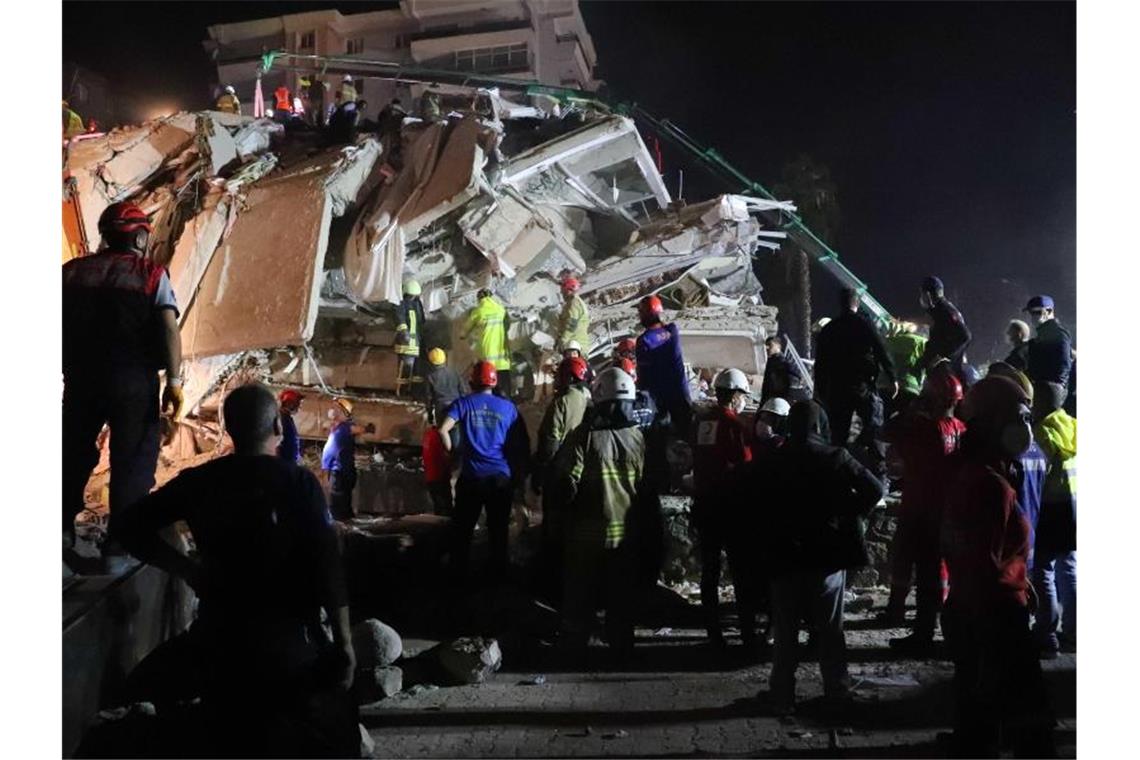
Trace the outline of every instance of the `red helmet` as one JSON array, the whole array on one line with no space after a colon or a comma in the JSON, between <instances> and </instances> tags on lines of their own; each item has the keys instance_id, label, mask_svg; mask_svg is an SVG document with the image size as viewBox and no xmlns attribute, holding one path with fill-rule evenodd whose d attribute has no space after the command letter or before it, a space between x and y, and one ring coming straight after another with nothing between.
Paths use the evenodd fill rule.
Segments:
<instances>
[{"instance_id":1,"label":"red helmet","mask_svg":"<svg viewBox=\"0 0 1140 760\"><path fill-rule=\"evenodd\" d=\"M660 316L663 312L663 306L659 297L655 295L649 295L640 300L637 307L639 318L643 324L651 324L657 321Z\"/></svg>"},{"instance_id":2,"label":"red helmet","mask_svg":"<svg viewBox=\"0 0 1140 760\"><path fill-rule=\"evenodd\" d=\"M291 389L282 390L278 397L280 405L284 407L299 405L303 399L302 394L295 390Z\"/></svg>"},{"instance_id":3,"label":"red helmet","mask_svg":"<svg viewBox=\"0 0 1140 760\"><path fill-rule=\"evenodd\" d=\"M561 290L565 293L576 293L580 287L580 283L578 279L572 276L566 276L561 283Z\"/></svg>"},{"instance_id":4,"label":"red helmet","mask_svg":"<svg viewBox=\"0 0 1140 760\"><path fill-rule=\"evenodd\" d=\"M152 230L149 218L143 210L133 203L127 202L118 202L107 207L100 216L97 227L101 235L120 233L130 233L141 229L151 234Z\"/></svg>"},{"instance_id":5,"label":"red helmet","mask_svg":"<svg viewBox=\"0 0 1140 760\"><path fill-rule=\"evenodd\" d=\"M636 340L628 337L621 340L616 347L616 353L620 356L628 356L632 357L636 352Z\"/></svg>"},{"instance_id":6,"label":"red helmet","mask_svg":"<svg viewBox=\"0 0 1140 760\"><path fill-rule=\"evenodd\" d=\"M559 366L558 371L561 384L568 385L573 381L584 382L588 373L588 365L584 358L578 356L563 359Z\"/></svg>"},{"instance_id":7,"label":"red helmet","mask_svg":"<svg viewBox=\"0 0 1140 760\"><path fill-rule=\"evenodd\" d=\"M487 361L479 361L474 365L471 375L471 385L482 388L487 387L493 388L497 386L498 378L497 370L491 362Z\"/></svg>"},{"instance_id":8,"label":"red helmet","mask_svg":"<svg viewBox=\"0 0 1140 760\"><path fill-rule=\"evenodd\" d=\"M957 376L947 371L934 371L929 373L924 383L923 392L941 405L948 406L956 404L962 400L964 396L963 386Z\"/></svg>"},{"instance_id":9,"label":"red helmet","mask_svg":"<svg viewBox=\"0 0 1140 760\"><path fill-rule=\"evenodd\" d=\"M636 364L633 359L624 356L620 361L618 366L625 372L636 380Z\"/></svg>"}]
</instances>

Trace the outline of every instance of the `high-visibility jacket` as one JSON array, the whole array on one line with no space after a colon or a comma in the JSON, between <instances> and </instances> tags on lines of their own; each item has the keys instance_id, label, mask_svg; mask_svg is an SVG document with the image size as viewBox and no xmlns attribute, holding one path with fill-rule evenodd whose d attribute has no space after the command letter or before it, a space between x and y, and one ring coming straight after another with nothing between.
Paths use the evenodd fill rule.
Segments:
<instances>
[{"instance_id":1,"label":"high-visibility jacket","mask_svg":"<svg viewBox=\"0 0 1140 760\"><path fill-rule=\"evenodd\" d=\"M591 430L581 425L565 442L566 456L558 455L558 464L569 469L563 477L568 483L567 495L571 506L568 513L567 539L572 542L582 542L593 545L601 544L606 549L619 547L626 536L626 517L637 496L644 472L646 447L641 431L635 424L628 427L612 428L596 426Z\"/></svg>"},{"instance_id":2,"label":"high-visibility jacket","mask_svg":"<svg viewBox=\"0 0 1140 760\"><path fill-rule=\"evenodd\" d=\"M82 119L75 111L65 107L63 110L63 130L65 138L69 138L84 134L85 130Z\"/></svg>"},{"instance_id":3,"label":"high-visibility jacket","mask_svg":"<svg viewBox=\"0 0 1140 760\"><path fill-rule=\"evenodd\" d=\"M475 343L474 349L478 360L491 362L498 371L509 370L511 365L507 344L505 324L506 310L492 295L481 299L478 304L469 314L463 333L463 338L474 337Z\"/></svg>"},{"instance_id":4,"label":"high-visibility jacket","mask_svg":"<svg viewBox=\"0 0 1140 760\"><path fill-rule=\"evenodd\" d=\"M345 83L341 85L340 91L341 101L342 104L355 103L358 98L356 89L353 84Z\"/></svg>"},{"instance_id":5,"label":"high-visibility jacket","mask_svg":"<svg viewBox=\"0 0 1140 760\"><path fill-rule=\"evenodd\" d=\"M395 346L396 353L401 355L418 356L420 352L420 336L424 315L422 304L418 297L411 297L403 300L397 309L397 331L406 331L408 338L406 343L397 342Z\"/></svg>"},{"instance_id":6,"label":"high-visibility jacket","mask_svg":"<svg viewBox=\"0 0 1140 760\"><path fill-rule=\"evenodd\" d=\"M885 343L888 353L894 365L896 376L903 389L916 395L920 393L925 374L921 361L928 340L923 336L912 333L901 333L886 338Z\"/></svg>"},{"instance_id":7,"label":"high-visibility jacket","mask_svg":"<svg viewBox=\"0 0 1140 760\"><path fill-rule=\"evenodd\" d=\"M588 331L589 323L589 316L587 306L579 296L575 295L565 303L559 319L559 329L558 344L563 350L570 341L577 341L582 348L583 356L588 352L590 343Z\"/></svg>"},{"instance_id":8,"label":"high-visibility jacket","mask_svg":"<svg viewBox=\"0 0 1140 760\"><path fill-rule=\"evenodd\" d=\"M218 111L240 115L241 111L241 107L240 102L236 95L229 93L224 93L216 100L216 107Z\"/></svg>"},{"instance_id":9,"label":"high-visibility jacket","mask_svg":"<svg viewBox=\"0 0 1140 760\"><path fill-rule=\"evenodd\" d=\"M1076 461L1077 421L1060 408L1039 421L1034 428L1034 436L1047 459L1048 465L1042 492L1042 500L1035 538L1037 552L1041 554L1076 550L1076 511L1077 489Z\"/></svg>"},{"instance_id":10,"label":"high-visibility jacket","mask_svg":"<svg viewBox=\"0 0 1140 760\"><path fill-rule=\"evenodd\" d=\"M286 87L282 86L274 91L276 104L274 109L281 111L292 112L292 103L289 91Z\"/></svg>"}]
</instances>

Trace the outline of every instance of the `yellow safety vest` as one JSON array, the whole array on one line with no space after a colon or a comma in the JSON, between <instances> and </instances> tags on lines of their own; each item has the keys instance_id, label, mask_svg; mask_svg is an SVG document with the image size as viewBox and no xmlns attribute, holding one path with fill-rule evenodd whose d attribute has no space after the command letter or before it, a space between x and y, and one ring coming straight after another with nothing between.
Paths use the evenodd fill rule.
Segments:
<instances>
[{"instance_id":1,"label":"yellow safety vest","mask_svg":"<svg viewBox=\"0 0 1140 760\"><path fill-rule=\"evenodd\" d=\"M397 343L395 347L396 353L402 355L419 356L419 351L417 313L414 308L407 308L407 317L408 323L399 325L396 330L407 330L409 337L408 343L404 344Z\"/></svg>"},{"instance_id":2,"label":"yellow safety vest","mask_svg":"<svg viewBox=\"0 0 1140 760\"><path fill-rule=\"evenodd\" d=\"M475 352L479 360L491 362L497 370L508 370L511 366L505 331L505 308L491 297L484 297L470 313L463 333L464 337L475 336Z\"/></svg>"}]
</instances>

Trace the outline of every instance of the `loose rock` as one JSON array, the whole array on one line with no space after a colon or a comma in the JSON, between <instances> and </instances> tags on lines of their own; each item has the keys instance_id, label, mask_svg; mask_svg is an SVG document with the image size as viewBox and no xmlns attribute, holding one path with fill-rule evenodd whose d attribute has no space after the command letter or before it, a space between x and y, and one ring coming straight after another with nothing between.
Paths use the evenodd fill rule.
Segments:
<instances>
[{"instance_id":1,"label":"loose rock","mask_svg":"<svg viewBox=\"0 0 1140 760\"><path fill-rule=\"evenodd\" d=\"M497 641L493 638L463 637L441 644L436 651L437 660L444 673L453 681L460 684L482 683L492 673L499 669L503 657Z\"/></svg>"},{"instance_id":2,"label":"loose rock","mask_svg":"<svg viewBox=\"0 0 1140 760\"><path fill-rule=\"evenodd\" d=\"M394 666L380 666L378 667L358 669L355 676L353 690L358 704L369 704L392 696L403 690L403 673L401 668Z\"/></svg>"},{"instance_id":3,"label":"loose rock","mask_svg":"<svg viewBox=\"0 0 1140 760\"><path fill-rule=\"evenodd\" d=\"M352 627L353 644L359 669L366 669L387 666L399 659L402 653L402 642L398 633L389 626L376 619L368 619Z\"/></svg>"}]
</instances>

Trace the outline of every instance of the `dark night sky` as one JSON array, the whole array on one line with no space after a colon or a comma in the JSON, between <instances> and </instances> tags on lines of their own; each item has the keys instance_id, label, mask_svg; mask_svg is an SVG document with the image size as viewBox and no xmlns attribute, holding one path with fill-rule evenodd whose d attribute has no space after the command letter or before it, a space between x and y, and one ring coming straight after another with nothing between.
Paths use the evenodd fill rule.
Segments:
<instances>
[{"instance_id":1,"label":"dark night sky","mask_svg":"<svg viewBox=\"0 0 1140 760\"><path fill-rule=\"evenodd\" d=\"M891 310L903 317L917 314L917 281L928 273L939 273L976 333L973 361L987 360L1008 321L1035 291L1053 294L1062 320L1076 327L1076 3L864 2L824 3L676 3L582 2L582 11L598 52L598 73L619 97L634 100L718 151L754 179L771 187L785 162L805 152L828 166L837 185L843 221L834 244L845 262ZM212 70L201 47L207 24L284 14L319 7L337 7L346 12L391 7L390 3L171 2L127 3L64 2L64 55L136 91L187 107L205 107ZM685 171L686 197L693 201L723 191L723 187ZM666 161L667 185L676 189L676 165ZM818 314L831 313L830 299L816 302Z\"/></svg>"}]
</instances>

